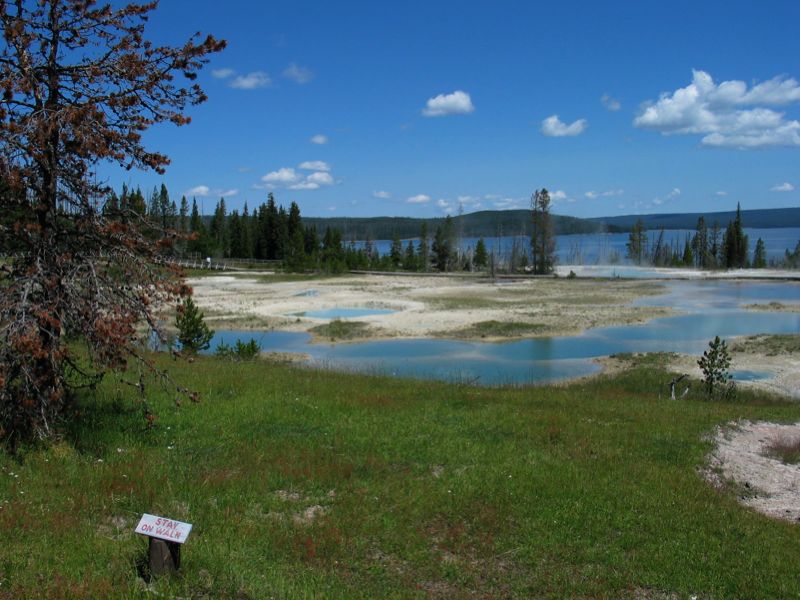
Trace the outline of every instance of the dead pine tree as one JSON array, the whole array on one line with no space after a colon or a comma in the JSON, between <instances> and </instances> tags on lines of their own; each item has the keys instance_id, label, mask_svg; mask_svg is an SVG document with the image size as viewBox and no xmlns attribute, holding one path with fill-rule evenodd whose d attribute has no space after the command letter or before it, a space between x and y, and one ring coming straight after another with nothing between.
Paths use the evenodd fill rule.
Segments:
<instances>
[{"instance_id":1,"label":"dead pine tree","mask_svg":"<svg viewBox=\"0 0 800 600\"><path fill-rule=\"evenodd\" d=\"M71 389L96 384L105 371L124 369L130 359L142 358L136 341L137 326L144 324L158 332L154 309L189 293L177 271L162 266L158 260L175 239L156 223L146 223L143 212L121 203L105 206L110 190L95 178L97 166L102 163L163 172L169 158L144 146L141 134L154 124L169 122L180 127L190 122L184 110L207 99L194 80L210 54L224 49L225 42L196 35L180 46L156 46L145 39L145 22L158 3L99 5L93 0L0 0L0 17L4 39L0 52L0 255L0 326L0 438L13 447L19 440L48 437L68 406ZM83 343L82 360L76 359L75 347Z\"/></svg>"},{"instance_id":2,"label":"dead pine tree","mask_svg":"<svg viewBox=\"0 0 800 600\"><path fill-rule=\"evenodd\" d=\"M687 378L688 378L688 374L681 374L680 376L674 377L668 384L670 392L670 400L676 400L676 386L682 381ZM690 387L688 384L679 397L683 398L688 394Z\"/></svg>"}]
</instances>

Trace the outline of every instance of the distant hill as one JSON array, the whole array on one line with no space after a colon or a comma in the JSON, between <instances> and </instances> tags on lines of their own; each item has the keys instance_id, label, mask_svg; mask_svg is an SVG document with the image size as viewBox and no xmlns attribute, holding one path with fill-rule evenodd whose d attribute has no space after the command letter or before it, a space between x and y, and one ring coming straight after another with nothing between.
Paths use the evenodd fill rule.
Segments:
<instances>
[{"instance_id":1,"label":"distant hill","mask_svg":"<svg viewBox=\"0 0 800 600\"><path fill-rule=\"evenodd\" d=\"M422 221L427 222L429 238L433 236L437 227L444 223L444 218L425 219L405 217L371 217L367 218L335 217L329 218L303 217L303 221L306 226L315 226L321 234L328 227L338 229L342 232L344 240L383 239L390 239L396 234L405 239L419 237ZM530 210L508 210L506 211L483 211L452 217L455 230L465 237L484 237L518 235L530 235ZM592 233L604 230L604 224L574 217L553 215L554 225L557 234L584 233Z\"/></svg>"},{"instance_id":2,"label":"distant hill","mask_svg":"<svg viewBox=\"0 0 800 600\"><path fill-rule=\"evenodd\" d=\"M586 220L600 224L604 224L615 229L629 231L638 219L642 219L646 228L651 230L664 229L694 229L700 216L704 217L708 226L712 225L716 220L722 228L735 218L735 211L725 211L723 212L686 213L634 215L594 218ZM742 210L742 219L744 227L761 228L800 227L800 207L788 208Z\"/></svg>"},{"instance_id":3,"label":"distant hill","mask_svg":"<svg viewBox=\"0 0 800 600\"><path fill-rule=\"evenodd\" d=\"M613 232L628 232L637 219L642 219L647 229L695 229L699 216L703 216L710 227L716 221L723 227L735 218L735 211L720 212L631 215L583 219L553 214L554 225L556 234L594 233L602 231ZM328 227L339 229L345 241L369 239L390 239L396 234L405 239L419 237L422 221L427 222L429 237L433 236L436 228L444 222L444 218L425 219L406 217L332 217L328 218L312 217L302 217L305 226L315 226L321 234ZM467 237L486 237L530 234L530 210L507 210L503 211L482 211L453 217L454 226L461 235ZM743 226L755 228L800 227L800 207L790 208L742 210Z\"/></svg>"}]
</instances>

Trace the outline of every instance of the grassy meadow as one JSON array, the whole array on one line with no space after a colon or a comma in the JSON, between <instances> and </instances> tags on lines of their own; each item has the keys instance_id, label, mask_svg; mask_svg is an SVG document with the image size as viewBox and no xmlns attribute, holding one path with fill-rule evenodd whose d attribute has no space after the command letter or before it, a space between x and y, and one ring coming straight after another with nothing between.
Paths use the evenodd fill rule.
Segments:
<instances>
[{"instance_id":1,"label":"grassy meadow","mask_svg":"<svg viewBox=\"0 0 800 600\"><path fill-rule=\"evenodd\" d=\"M79 419L51 446L25 449L18 456L0 455L0 598L149 598L154 596L192 598L416 598L599 597L662 598L794 597L800 594L800 536L795 525L767 518L740 506L735 499L746 490L712 488L697 473L711 447L707 437L717 425L739 419L800 420L800 406L774 398L742 393L735 403L711 403L698 398L674 402L667 397L668 375L646 361L625 373L564 385L509 389L492 389L317 371L261 361L238 363L205 356L188 363L159 358L178 381L202 393L202 401L174 406L174 395L151 383L146 401L157 417L149 429L133 390L109 378L97 392L79 398ZM143 511L193 523L179 575L145 581L147 542L132 531Z\"/></svg>"}]
</instances>

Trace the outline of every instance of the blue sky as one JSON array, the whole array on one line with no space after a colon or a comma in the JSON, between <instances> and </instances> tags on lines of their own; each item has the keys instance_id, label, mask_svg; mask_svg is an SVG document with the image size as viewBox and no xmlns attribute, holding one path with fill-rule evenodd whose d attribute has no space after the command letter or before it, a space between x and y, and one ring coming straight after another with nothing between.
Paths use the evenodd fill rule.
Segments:
<instances>
[{"instance_id":1,"label":"blue sky","mask_svg":"<svg viewBox=\"0 0 800 600\"><path fill-rule=\"evenodd\" d=\"M116 188L124 181L147 191L164 181L175 199L195 196L207 214L223 194L229 209L260 204L271 190L281 205L296 201L305 216L438 216L450 212L527 207L532 190L546 186L553 196L555 213L582 216L731 209L800 206L800 2L511 2L366 2L195 0L191 3L162 0L147 29L156 42L180 43L196 30L228 40L228 49L212 58L199 79L210 100L189 112L194 121L187 127L158 126L146 134L147 145L172 157L166 176L141 172L104 172Z\"/></svg>"}]
</instances>

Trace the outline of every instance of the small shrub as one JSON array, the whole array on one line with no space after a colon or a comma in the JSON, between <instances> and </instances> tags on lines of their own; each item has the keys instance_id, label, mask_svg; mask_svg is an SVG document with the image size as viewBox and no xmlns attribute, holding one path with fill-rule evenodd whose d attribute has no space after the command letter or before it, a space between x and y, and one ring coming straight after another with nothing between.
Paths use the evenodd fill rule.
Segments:
<instances>
[{"instance_id":1,"label":"small shrub","mask_svg":"<svg viewBox=\"0 0 800 600\"><path fill-rule=\"evenodd\" d=\"M731 359L726 342L715 335L715 339L709 342L709 347L697 363L703 373L703 382L708 398L731 399L735 394L735 383L729 371Z\"/></svg>"},{"instance_id":2,"label":"small shrub","mask_svg":"<svg viewBox=\"0 0 800 600\"><path fill-rule=\"evenodd\" d=\"M316 326L309 331L312 333L321 337L327 338L331 341L354 339L364 335L368 328L368 323L357 321L349 321L338 319L334 319L328 323Z\"/></svg>"},{"instance_id":3,"label":"small shrub","mask_svg":"<svg viewBox=\"0 0 800 600\"><path fill-rule=\"evenodd\" d=\"M214 333L205 323L203 314L194 303L190 296L177 308L176 322L176 326L178 330L178 334L177 338L183 349L193 353L208 349Z\"/></svg>"},{"instance_id":4,"label":"small shrub","mask_svg":"<svg viewBox=\"0 0 800 600\"><path fill-rule=\"evenodd\" d=\"M215 350L215 355L223 358L227 358L231 360L242 361L252 360L260 354L261 348L259 344L253 339L246 343L243 342L238 338L233 346L229 345L221 341Z\"/></svg>"},{"instance_id":5,"label":"small shrub","mask_svg":"<svg viewBox=\"0 0 800 600\"><path fill-rule=\"evenodd\" d=\"M568 276L567 274L567 279L573 279L577 278L577 277L576 273L572 270L570 270Z\"/></svg>"}]
</instances>

